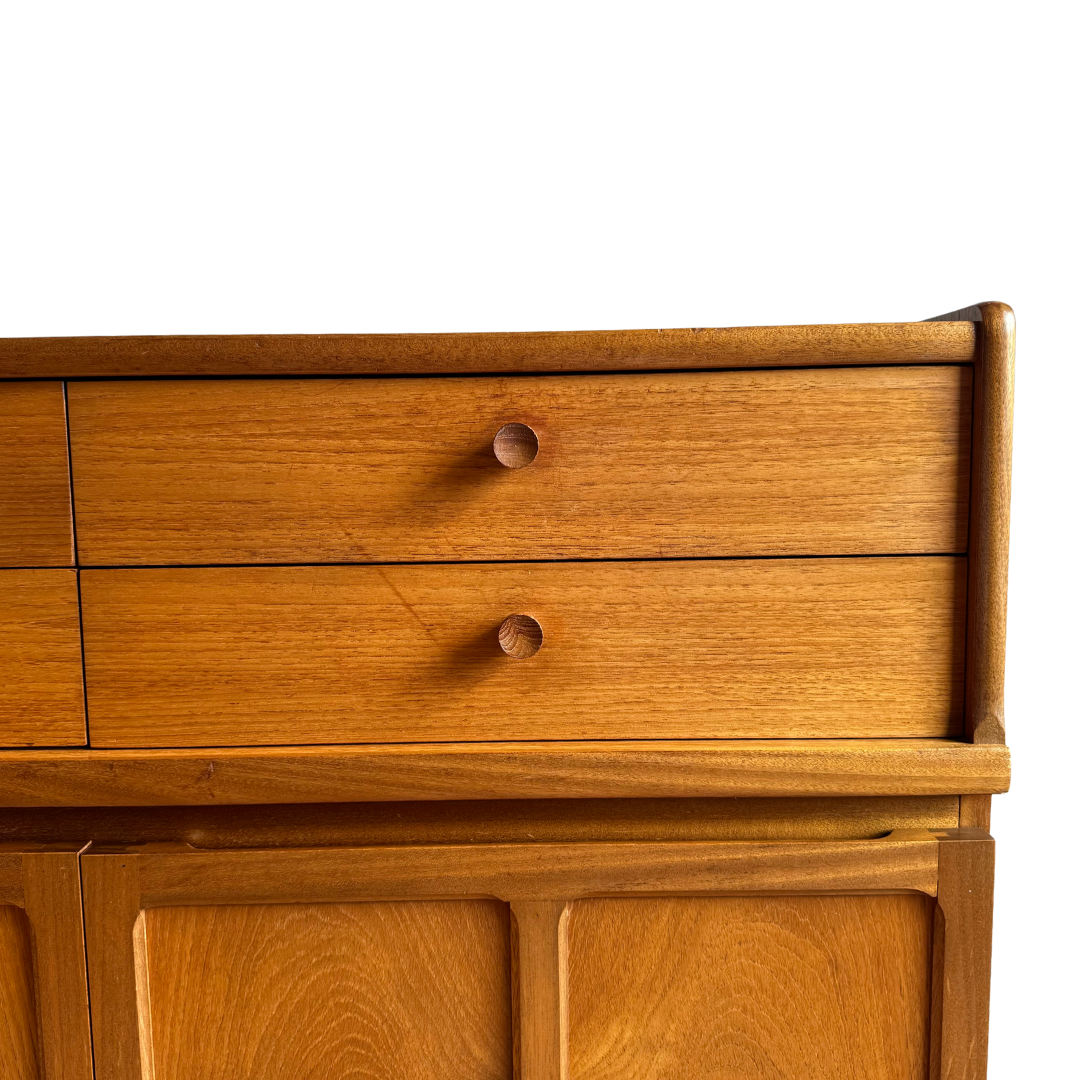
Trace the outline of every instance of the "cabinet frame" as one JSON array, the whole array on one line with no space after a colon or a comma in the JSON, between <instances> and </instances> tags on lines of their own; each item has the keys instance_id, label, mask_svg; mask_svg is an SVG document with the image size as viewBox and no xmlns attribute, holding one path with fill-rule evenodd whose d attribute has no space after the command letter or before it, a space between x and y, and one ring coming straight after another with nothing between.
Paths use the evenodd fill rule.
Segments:
<instances>
[{"instance_id":1,"label":"cabinet frame","mask_svg":"<svg viewBox=\"0 0 1080 1080\"><path fill-rule=\"evenodd\" d=\"M936 898L930 1029L931 1080L978 1080L985 1075L990 962L994 841L985 830L962 828L942 830L898 830L875 840L771 842L715 841L562 842L208 850L175 843L122 848L91 848L82 857L91 1001L94 1010L96 1080L154 1080L144 912L154 906L307 903L495 898L508 904L512 913L515 1073L517 1080L568 1080L566 915L571 901L589 896L628 896L916 892Z\"/></svg>"}]
</instances>

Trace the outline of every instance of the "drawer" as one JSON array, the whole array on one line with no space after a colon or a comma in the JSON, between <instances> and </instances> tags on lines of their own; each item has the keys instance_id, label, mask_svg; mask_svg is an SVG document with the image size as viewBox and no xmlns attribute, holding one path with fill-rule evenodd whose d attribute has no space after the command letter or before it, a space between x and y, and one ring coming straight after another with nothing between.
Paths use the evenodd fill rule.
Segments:
<instances>
[{"instance_id":1,"label":"drawer","mask_svg":"<svg viewBox=\"0 0 1080 1080\"><path fill-rule=\"evenodd\" d=\"M39 746L84 745L86 741L77 583L75 570L53 569L24 570L0 568L0 746Z\"/></svg>"},{"instance_id":2,"label":"drawer","mask_svg":"<svg viewBox=\"0 0 1080 1080\"><path fill-rule=\"evenodd\" d=\"M99 565L418 561L422 560L943 553L966 551L972 369L965 366L907 367L524 377L103 382L71 384L70 401L75 498L81 560ZM492 452L495 433L513 423L530 426L539 441L536 457L527 467L505 467Z\"/></svg>"},{"instance_id":3,"label":"drawer","mask_svg":"<svg viewBox=\"0 0 1080 1080\"><path fill-rule=\"evenodd\" d=\"M0 566L69 566L74 564L64 392L61 382L9 382L0 385Z\"/></svg>"},{"instance_id":4,"label":"drawer","mask_svg":"<svg viewBox=\"0 0 1080 1080\"><path fill-rule=\"evenodd\" d=\"M91 744L100 747L207 746L448 740L947 736L961 731L966 558L935 557L318 567L106 569L83 571L82 589ZM505 655L498 636L505 619L514 614L529 616L543 628L540 650L525 658ZM526 629L506 646L523 653L532 642Z\"/></svg>"}]
</instances>

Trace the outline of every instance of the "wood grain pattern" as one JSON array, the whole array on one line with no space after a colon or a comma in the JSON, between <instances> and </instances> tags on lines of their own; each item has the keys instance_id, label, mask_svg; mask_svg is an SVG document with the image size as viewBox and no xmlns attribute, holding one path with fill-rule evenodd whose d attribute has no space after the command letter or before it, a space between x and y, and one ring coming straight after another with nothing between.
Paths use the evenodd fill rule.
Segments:
<instances>
[{"instance_id":1,"label":"wood grain pattern","mask_svg":"<svg viewBox=\"0 0 1080 1080\"><path fill-rule=\"evenodd\" d=\"M93 1080L79 870L79 843L38 844L18 842L0 844L0 1076L30 1080Z\"/></svg>"},{"instance_id":2,"label":"wood grain pattern","mask_svg":"<svg viewBox=\"0 0 1080 1080\"><path fill-rule=\"evenodd\" d=\"M64 750L0 752L0 799L5 806L32 807L147 806L475 799L624 798L882 795L936 795L1007 792L1010 780L1010 754L1006 747L942 739L884 740L674 740L559 743L491 743L118 751Z\"/></svg>"},{"instance_id":3,"label":"wood grain pattern","mask_svg":"<svg viewBox=\"0 0 1080 1080\"><path fill-rule=\"evenodd\" d=\"M140 1061L137 927L145 927L147 980L142 1031L153 1030L152 1060L159 1062L170 1043L186 1049L171 1056L187 1068L188 1055L202 1053L191 1031L214 1031L192 1014L207 995L223 998L217 987L256 986L261 1013L289 1017L336 993L333 977L308 994L294 992L299 975L285 972L283 941L311 941L310 926L339 919L332 905L380 904L394 923L417 902L501 899L515 909L517 1062L534 1065L526 1080L566 1077L563 1030L570 1062L581 1047L598 1076L624 1075L627 1062L643 1075L740 1075L693 1071L694 1044L685 1017L755 1038L728 1041L757 1067L779 1051L790 1054L799 1035L817 1076L923 1076L928 1051L943 1080L975 1080L978 1062L957 1071L958 1051L983 1009L990 839L977 829L913 830L876 840L788 842L535 843L219 851L164 845L110 851L93 849L82 857L92 994L105 1050L98 1064L98 1080L138 1080L147 1076ZM634 897L657 916L624 920L623 935L578 933L560 910L567 901L587 910L615 910L627 900L579 901L581 895ZM619 994L589 1014L589 969L600 969L608 991L626 982L643 989L630 1025ZM231 1049L230 1064L248 1061L275 1030L270 1023L252 1023ZM703 998L716 999L717 975L751 990L734 1009L698 1008ZM632 1038L673 1039L678 1054L620 1053L628 1031ZM941 896L933 922L934 978L928 978L932 909L899 892ZM359 950L317 945L315 957L349 955L333 969L344 973ZM636 952L665 965L659 978L636 977ZM575 1042L575 1016L600 1027L600 1035ZM167 929L157 983L154 920ZM156 1013L155 995L186 1005L171 1015ZM738 896L742 904L698 904L701 896ZM777 1001L784 1014L750 1007L761 999ZM509 1013L509 979L503 959L503 1009ZM228 1008L243 1011L248 1003L230 991ZM382 981L382 997L396 1001L397 987ZM741 1075L809 1075L792 1069L762 1072ZM286 1061L295 1061L299 1048L282 1045ZM677 1022L651 1023L665 1009ZM590 948L603 959L582 964ZM536 1037L527 1058L525 1031ZM690 1058L690 1071L670 1072ZM570 1076L590 1075L571 1063ZM523 932L521 917L538 916ZM214 928L222 909L227 927ZM688 936L696 947L677 949Z\"/></svg>"},{"instance_id":4,"label":"wood grain pattern","mask_svg":"<svg viewBox=\"0 0 1080 1080\"><path fill-rule=\"evenodd\" d=\"M983 829L961 829L944 834L939 845L938 918L935 958L937 991L941 999L940 1020L930 1074L931 1080L985 1080L987 1068L995 844Z\"/></svg>"},{"instance_id":5,"label":"wood grain pattern","mask_svg":"<svg viewBox=\"0 0 1080 1080\"><path fill-rule=\"evenodd\" d=\"M975 352L975 331L971 322L951 322L565 332L349 335L247 335L0 339L0 377L235 375L428 374L455 372L553 371L910 363L971 363Z\"/></svg>"},{"instance_id":6,"label":"wood grain pattern","mask_svg":"<svg viewBox=\"0 0 1080 1080\"><path fill-rule=\"evenodd\" d=\"M17 838L42 844L77 834L100 844L127 845L155 842L184 842L201 848L346 846L421 843L500 843L533 841L870 839L899 828L942 829L960 825L957 796L922 797L733 798L526 800L167 807L76 807L0 810L0 841Z\"/></svg>"},{"instance_id":7,"label":"wood grain pattern","mask_svg":"<svg viewBox=\"0 0 1080 1080\"><path fill-rule=\"evenodd\" d=\"M972 369L938 366L575 377L255 381L95 382L70 386L71 436L80 555L83 565L332 562L541 558L946 553L966 550ZM507 421L527 422L544 447L528 469L506 469L494 456L491 439Z\"/></svg>"},{"instance_id":8,"label":"wood grain pattern","mask_svg":"<svg viewBox=\"0 0 1080 1080\"><path fill-rule=\"evenodd\" d=\"M508 902L558 900L580 895L667 892L916 890L933 896L937 879L937 847L930 834L905 832L874 840L774 842L638 842L377 846L352 848L143 851L84 856L84 863L91 859L138 859L139 888L143 906L228 903L341 902L363 899L493 896Z\"/></svg>"},{"instance_id":9,"label":"wood grain pattern","mask_svg":"<svg viewBox=\"0 0 1080 1080\"><path fill-rule=\"evenodd\" d=\"M1004 688L1009 529L1010 520L1015 321L1012 309L1003 303L980 304L981 321L974 404L974 435L975 457L972 474L972 558L969 564L969 604L966 712L966 729L973 742L1004 744Z\"/></svg>"},{"instance_id":10,"label":"wood grain pattern","mask_svg":"<svg viewBox=\"0 0 1080 1080\"><path fill-rule=\"evenodd\" d=\"M566 1075L567 1065L565 1029L567 979L565 938L566 916L569 906L564 900L532 902L523 901L511 904L514 929L513 948L515 1080L559 1080Z\"/></svg>"},{"instance_id":11,"label":"wood grain pattern","mask_svg":"<svg viewBox=\"0 0 1080 1080\"><path fill-rule=\"evenodd\" d=\"M878 896L589 899L574 902L568 924L569 1075L576 1080L771 1080L778 1077L910 1080L926 1076L928 1051L929 981L932 905L924 896Z\"/></svg>"},{"instance_id":12,"label":"wood grain pattern","mask_svg":"<svg viewBox=\"0 0 1080 1080\"><path fill-rule=\"evenodd\" d=\"M512 739L946 736L961 726L965 567L961 558L919 558L573 564L84 570L82 592L91 743L103 747ZM496 635L507 613L527 611L544 626L544 647L526 662L506 657Z\"/></svg>"},{"instance_id":13,"label":"wood grain pattern","mask_svg":"<svg viewBox=\"0 0 1080 1080\"><path fill-rule=\"evenodd\" d=\"M74 563L64 392L60 382L0 383L0 566L68 566Z\"/></svg>"},{"instance_id":14,"label":"wood grain pattern","mask_svg":"<svg viewBox=\"0 0 1080 1080\"><path fill-rule=\"evenodd\" d=\"M504 905L490 901L433 902L165 908L146 913L149 990L156 1080L323 1080L328 1076L369 1080L511 1080L510 968L508 914Z\"/></svg>"},{"instance_id":15,"label":"wood grain pattern","mask_svg":"<svg viewBox=\"0 0 1080 1080\"><path fill-rule=\"evenodd\" d=\"M18 907L0 903L0 1075L7 1080L42 1080L39 1064L37 1022L35 1001L30 927L23 911Z\"/></svg>"},{"instance_id":16,"label":"wood grain pattern","mask_svg":"<svg viewBox=\"0 0 1080 1080\"><path fill-rule=\"evenodd\" d=\"M98 1063L98 1080L137 1080L145 1075L140 1063L139 960L133 929L146 927L147 988L143 996L142 1032L153 1029L152 1060L188 1060L168 1045L184 1046L187 1056L200 1054L193 1031L212 1043L214 1031L229 1031L229 1020L200 1025L193 1013L206 996L222 998L220 987L255 986L262 1013L286 1017L322 1008L321 1000L338 997L334 978L326 979L315 990L294 993L300 974L288 974L278 957L289 940L310 941L307 928L323 919L327 904L353 907L364 901L386 906L385 918L395 922L415 903L441 898L509 901L520 915L542 915L514 946L518 992L516 1004L518 1063L535 1065L525 1080L547 1080L561 1054L562 1017L574 1007L574 978L564 979L564 958L574 953L563 941L558 907L525 907L588 895L708 894L918 892L931 897L937 891L939 848L956 835L915 830L870 841L779 843L546 843L211 851L164 845L115 851L91 849L83 858L91 988L103 1051ZM230 1064L248 1061L276 1029L270 1022L254 1022L230 1050ZM963 982L948 983L958 955L955 947L944 982L953 987L944 1008L967 1009ZM191 1003L163 1017L154 1000ZM227 1003L243 1015L248 999L232 992ZM169 938L163 953L155 944L155 920ZM228 905L227 927L216 929L218 905ZM286 1061L295 1061L300 1048L289 1045L278 1049ZM382 997L394 1002L399 988L382 981ZM265 904L281 905L265 915L275 925L263 928ZM319 944L316 957L341 954ZM360 948L343 949L352 964ZM526 1030L535 1036L528 1056ZM295 932L278 924L295 920ZM503 1008L510 1009L507 984ZM201 914L182 911L193 904Z\"/></svg>"},{"instance_id":17,"label":"wood grain pattern","mask_svg":"<svg viewBox=\"0 0 1080 1080\"><path fill-rule=\"evenodd\" d=\"M85 745L86 739L82 663L76 571L55 569L24 570L0 569L0 746L38 746Z\"/></svg>"}]
</instances>

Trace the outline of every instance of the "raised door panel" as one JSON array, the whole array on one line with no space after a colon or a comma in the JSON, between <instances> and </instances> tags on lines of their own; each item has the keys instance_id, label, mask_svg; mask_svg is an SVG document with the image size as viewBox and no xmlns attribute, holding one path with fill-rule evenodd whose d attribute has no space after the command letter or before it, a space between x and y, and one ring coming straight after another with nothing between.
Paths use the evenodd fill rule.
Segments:
<instances>
[{"instance_id":1,"label":"raised door panel","mask_svg":"<svg viewBox=\"0 0 1080 1080\"><path fill-rule=\"evenodd\" d=\"M84 745L86 741L78 590L75 570L55 569L23 570L0 568L0 746L43 746Z\"/></svg>"},{"instance_id":2,"label":"raised door panel","mask_svg":"<svg viewBox=\"0 0 1080 1080\"><path fill-rule=\"evenodd\" d=\"M687 897L652 899L593 899L574 902L568 916L568 1061L571 1080L846 1080L925 1080L930 1054L932 900L924 895Z\"/></svg>"},{"instance_id":3,"label":"raised door panel","mask_svg":"<svg viewBox=\"0 0 1080 1080\"><path fill-rule=\"evenodd\" d=\"M64 389L60 382L0 382L0 559L0 566L69 566L74 560Z\"/></svg>"},{"instance_id":4,"label":"raised door panel","mask_svg":"<svg viewBox=\"0 0 1080 1080\"><path fill-rule=\"evenodd\" d=\"M0 904L0 1076L5 1080L41 1080L39 1057L30 926L23 910L12 905Z\"/></svg>"},{"instance_id":5,"label":"raised door panel","mask_svg":"<svg viewBox=\"0 0 1080 1080\"><path fill-rule=\"evenodd\" d=\"M194 564L565 558L936 553L966 551L972 369L959 366L906 367L492 378L101 382L72 384L70 395L73 468L80 554L84 564ZM539 438L539 452L527 468L506 468L493 453L493 437L507 423L527 423Z\"/></svg>"},{"instance_id":6,"label":"raised door panel","mask_svg":"<svg viewBox=\"0 0 1080 1080\"><path fill-rule=\"evenodd\" d=\"M965 560L949 556L876 559L680 561L638 563L84 570L82 588L91 743L101 747L233 745L444 740L945 736L961 730ZM516 611L535 616L543 626L543 647L529 659L510 658L500 648L497 630Z\"/></svg>"},{"instance_id":7,"label":"raised door panel","mask_svg":"<svg viewBox=\"0 0 1080 1080\"><path fill-rule=\"evenodd\" d=\"M512 1065L509 918L506 906L490 900L172 907L145 912L147 1012L150 1017L155 1080L412 1080L511 1080Z\"/></svg>"}]
</instances>

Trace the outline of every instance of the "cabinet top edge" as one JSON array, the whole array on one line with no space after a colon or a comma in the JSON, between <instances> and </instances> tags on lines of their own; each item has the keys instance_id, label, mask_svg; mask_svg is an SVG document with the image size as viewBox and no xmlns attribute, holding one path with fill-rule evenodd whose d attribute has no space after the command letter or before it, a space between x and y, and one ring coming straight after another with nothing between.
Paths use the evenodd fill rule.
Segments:
<instances>
[{"instance_id":1,"label":"cabinet top edge","mask_svg":"<svg viewBox=\"0 0 1080 1080\"><path fill-rule=\"evenodd\" d=\"M972 321L928 321L920 322L702 328L471 333L215 335L0 338L0 378L60 378L475 374L934 363L973 363L976 355L976 324Z\"/></svg>"}]
</instances>

